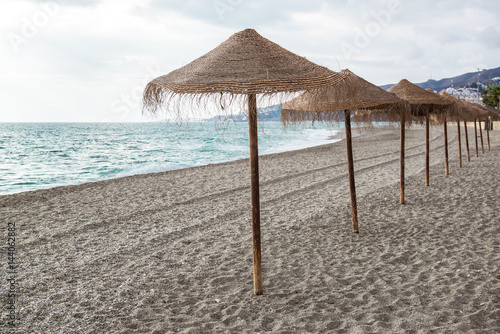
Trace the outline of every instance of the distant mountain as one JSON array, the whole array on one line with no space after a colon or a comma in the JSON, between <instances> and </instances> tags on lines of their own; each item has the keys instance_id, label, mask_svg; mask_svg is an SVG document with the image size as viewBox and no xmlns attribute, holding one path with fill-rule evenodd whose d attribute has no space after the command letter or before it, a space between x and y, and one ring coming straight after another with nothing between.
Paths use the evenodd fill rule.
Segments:
<instances>
[{"instance_id":1,"label":"distant mountain","mask_svg":"<svg viewBox=\"0 0 500 334\"><path fill-rule=\"evenodd\" d=\"M471 72L451 78L446 78L439 80L431 80L421 83L417 83L415 84L423 88L429 88L438 92L452 86L456 88L462 87L465 85L469 85L478 81L478 72ZM281 105L275 105L263 108L258 108L259 121L280 121L281 109ZM500 77L500 67L488 70L484 69L480 73L479 79L482 84L488 85L496 82L497 84L500 82L491 79ZM238 114L230 117L229 120L237 122L247 122L248 118L246 114ZM218 116L205 120L205 122L215 122L223 120L226 120L227 116ZM385 90L395 84L388 84L388 85L379 86Z\"/></svg>"},{"instance_id":2,"label":"distant mountain","mask_svg":"<svg viewBox=\"0 0 500 334\"><path fill-rule=\"evenodd\" d=\"M281 105L275 105L263 108L258 108L258 121L280 121L281 109ZM240 114L238 115L234 115L228 118L235 122L247 122L249 117L245 114ZM226 116L217 116L210 119L204 121L211 122L215 122L226 119Z\"/></svg>"},{"instance_id":3,"label":"distant mountain","mask_svg":"<svg viewBox=\"0 0 500 334\"><path fill-rule=\"evenodd\" d=\"M437 81L432 79L422 83L414 83L423 88L429 88L438 92L444 89L452 86L456 88L478 82L478 72L471 72L454 77L450 78L445 78ZM480 72L479 81L484 84L487 85L494 83L495 81L491 79L500 77L500 67L488 70L484 69ZM395 84L388 84L388 85L379 86L385 90Z\"/></svg>"}]
</instances>

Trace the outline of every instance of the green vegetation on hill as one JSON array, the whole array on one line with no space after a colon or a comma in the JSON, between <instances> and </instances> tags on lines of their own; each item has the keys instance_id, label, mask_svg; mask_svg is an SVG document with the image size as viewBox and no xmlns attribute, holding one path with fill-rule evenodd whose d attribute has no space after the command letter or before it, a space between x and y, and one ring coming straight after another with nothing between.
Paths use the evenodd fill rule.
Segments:
<instances>
[{"instance_id":1,"label":"green vegetation on hill","mask_svg":"<svg viewBox=\"0 0 500 334\"><path fill-rule=\"evenodd\" d=\"M482 96L484 103L495 108L499 108L500 100L500 86L496 86L490 85L487 89L482 92Z\"/></svg>"}]
</instances>

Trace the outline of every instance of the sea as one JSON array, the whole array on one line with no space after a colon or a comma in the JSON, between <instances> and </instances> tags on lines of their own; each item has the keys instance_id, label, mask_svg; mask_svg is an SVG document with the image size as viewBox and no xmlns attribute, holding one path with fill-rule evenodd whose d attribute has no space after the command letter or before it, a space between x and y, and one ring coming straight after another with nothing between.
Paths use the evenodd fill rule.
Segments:
<instances>
[{"instance_id":1,"label":"sea","mask_svg":"<svg viewBox=\"0 0 500 334\"><path fill-rule=\"evenodd\" d=\"M72 185L133 175L157 172L225 162L249 157L248 123L244 122L215 123L211 122L196 122L180 124L171 124L163 122L152 123L0 123L0 195L10 194L59 186ZM269 154L300 149L335 142L331 137L341 131L343 122L336 126L321 124L283 128L282 123L269 121L260 123L258 136L259 140L259 155Z\"/></svg>"}]
</instances>

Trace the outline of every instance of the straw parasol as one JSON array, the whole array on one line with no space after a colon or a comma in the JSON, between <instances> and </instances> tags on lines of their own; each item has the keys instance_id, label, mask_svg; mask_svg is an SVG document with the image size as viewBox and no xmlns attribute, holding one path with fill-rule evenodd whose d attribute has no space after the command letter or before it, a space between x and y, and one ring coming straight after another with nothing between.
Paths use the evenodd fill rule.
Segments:
<instances>
[{"instance_id":1,"label":"straw parasol","mask_svg":"<svg viewBox=\"0 0 500 334\"><path fill-rule=\"evenodd\" d=\"M347 75L344 80L334 85L321 89L307 92L282 105L282 118L283 122L316 120L321 121L340 121L343 115L345 123L348 170L351 200L352 228L354 233L359 233L356 198L354 172L352 148L351 123L351 114L356 112L377 118L384 114L387 119L397 119L402 121L402 152L404 152L404 128L406 108L406 102L363 79L346 69L339 73ZM404 159L401 159L401 178L404 179ZM402 182L402 195L404 198L404 182Z\"/></svg>"},{"instance_id":2,"label":"straw parasol","mask_svg":"<svg viewBox=\"0 0 500 334\"><path fill-rule=\"evenodd\" d=\"M490 150L490 141L489 132L490 128L489 123L490 118L498 118L499 114L498 111L490 106L485 105L481 105L474 103L469 103L474 107L477 112L476 114L476 118L479 124L480 135L481 141L482 152L484 155L484 147L482 129L481 124L481 120L484 119L485 123L485 128L487 132L488 150Z\"/></svg>"},{"instance_id":3,"label":"straw parasol","mask_svg":"<svg viewBox=\"0 0 500 334\"><path fill-rule=\"evenodd\" d=\"M483 108L488 112L486 120L485 126L487 133L488 152L491 148L490 145L490 138L489 131L492 130L491 125L491 120L493 119L498 120L500 117L499 111L496 109L488 105L484 105Z\"/></svg>"},{"instance_id":4,"label":"straw parasol","mask_svg":"<svg viewBox=\"0 0 500 334\"><path fill-rule=\"evenodd\" d=\"M156 114L163 110L181 120L189 110L184 102L214 102L227 112L227 107L237 102L238 98L246 100L248 107L251 184L253 260L254 294L262 294L262 279L260 233L260 213L257 127L257 94L270 97L289 92L300 92L319 88L337 83L347 75L337 73L309 61L283 48L260 35L254 29L246 29L233 35L214 49L190 63L166 75L158 77L147 84L143 96L144 111Z\"/></svg>"},{"instance_id":5,"label":"straw parasol","mask_svg":"<svg viewBox=\"0 0 500 334\"><path fill-rule=\"evenodd\" d=\"M467 159L470 162L470 153L468 135L468 130L467 121L475 121L478 115L484 113L478 107L477 105L468 102L464 100L460 100L448 94L443 91L441 94L444 97L452 100L457 103L457 104L462 111L462 113L459 118L464 121L464 128L466 141ZM477 127L475 122L476 150L476 157L478 152L477 139Z\"/></svg>"},{"instance_id":6,"label":"straw parasol","mask_svg":"<svg viewBox=\"0 0 500 334\"><path fill-rule=\"evenodd\" d=\"M448 143L448 139L447 120L454 119L458 117L463 113L462 109L459 104L443 95L435 93L434 91L427 87L426 91L432 92L432 93L444 98L451 103L450 109L446 112L435 115L435 119L437 123L441 123L443 125L444 137L445 166L445 175L449 175L449 164ZM460 138L459 140L459 146L460 144Z\"/></svg>"},{"instance_id":7,"label":"straw parasol","mask_svg":"<svg viewBox=\"0 0 500 334\"><path fill-rule=\"evenodd\" d=\"M476 106L479 107L480 111L478 114L478 116L476 119L478 123L479 130L480 136L481 146L482 154L486 153L485 152L484 147L483 134L481 125L481 121L483 117L487 117L487 116L489 113L479 105Z\"/></svg>"},{"instance_id":8,"label":"straw parasol","mask_svg":"<svg viewBox=\"0 0 500 334\"><path fill-rule=\"evenodd\" d=\"M464 119L464 128L466 137L467 153L468 160L470 161L469 147L468 142L468 137L466 121L465 116L470 113L468 107L460 100L450 95L443 90L439 94L451 102L455 103L458 112L453 119L457 122L458 143L459 163L459 167L462 168L462 160L461 139L460 124L460 120Z\"/></svg>"},{"instance_id":9,"label":"straw parasol","mask_svg":"<svg viewBox=\"0 0 500 334\"><path fill-rule=\"evenodd\" d=\"M491 117L496 120L500 119L500 111L488 105L483 105L482 108L486 109L488 112L489 113L488 116Z\"/></svg>"},{"instance_id":10,"label":"straw parasol","mask_svg":"<svg viewBox=\"0 0 500 334\"><path fill-rule=\"evenodd\" d=\"M304 93L288 102L283 104L281 118L285 122L300 122L312 120L316 120L330 122L337 122L341 120L345 110L355 110L357 114L368 114L375 119L382 119L386 121L399 121L400 117L401 105L407 106L407 103L393 94L389 93L358 76L348 69L345 69L338 73L345 75L345 79L337 84L321 89L311 91Z\"/></svg>"},{"instance_id":11,"label":"straw parasol","mask_svg":"<svg viewBox=\"0 0 500 334\"><path fill-rule=\"evenodd\" d=\"M412 83L405 79L402 79L399 83L389 88L388 91L394 93L399 97L408 101L410 105L412 115L415 117L425 118L426 140L426 174L425 183L428 187L430 182L429 171L429 114L438 114L450 111L452 103L437 94L428 91Z\"/></svg>"},{"instance_id":12,"label":"straw parasol","mask_svg":"<svg viewBox=\"0 0 500 334\"><path fill-rule=\"evenodd\" d=\"M478 151L479 151L478 147L478 143L477 136L478 138L477 129L477 123L479 118L479 124L480 122L480 118L485 116L489 113L484 109L480 106L480 105L463 100L461 101L468 107L471 112L470 111L469 118L470 118L474 121L475 141L475 154L477 158L479 156ZM481 128L479 128L480 132L480 136L482 147L482 152L484 155L484 146L482 133Z\"/></svg>"}]
</instances>

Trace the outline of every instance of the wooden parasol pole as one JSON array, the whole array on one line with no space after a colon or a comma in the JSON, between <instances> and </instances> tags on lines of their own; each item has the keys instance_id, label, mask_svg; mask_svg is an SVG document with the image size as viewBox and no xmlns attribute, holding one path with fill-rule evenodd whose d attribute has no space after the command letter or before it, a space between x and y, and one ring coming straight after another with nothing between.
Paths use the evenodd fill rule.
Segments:
<instances>
[{"instance_id":1,"label":"wooden parasol pole","mask_svg":"<svg viewBox=\"0 0 500 334\"><path fill-rule=\"evenodd\" d=\"M464 127L466 142L467 161L470 161L470 152L469 145L468 134L467 123L468 122L464 121Z\"/></svg>"},{"instance_id":2,"label":"wooden parasol pole","mask_svg":"<svg viewBox=\"0 0 500 334\"><path fill-rule=\"evenodd\" d=\"M489 133L491 122L488 118L487 123L487 128L486 126L487 133L487 137L488 151L490 151L490 137Z\"/></svg>"},{"instance_id":3,"label":"wooden parasol pole","mask_svg":"<svg viewBox=\"0 0 500 334\"><path fill-rule=\"evenodd\" d=\"M404 186L405 180L405 111L402 111L401 114L400 134L400 138L401 142L400 143L400 204L404 204L405 200Z\"/></svg>"},{"instance_id":4,"label":"wooden parasol pole","mask_svg":"<svg viewBox=\"0 0 500 334\"><path fill-rule=\"evenodd\" d=\"M448 145L448 140L447 123L446 116L444 119L444 140L445 148L444 146L445 152L445 174L448 175L449 175L449 164Z\"/></svg>"},{"instance_id":5,"label":"wooden parasol pole","mask_svg":"<svg viewBox=\"0 0 500 334\"><path fill-rule=\"evenodd\" d=\"M461 121L457 120L457 124L458 140L458 147L459 165L460 169L462 166L462 160L461 143L461 135L460 126L460 122Z\"/></svg>"},{"instance_id":6,"label":"wooden parasol pole","mask_svg":"<svg viewBox=\"0 0 500 334\"><path fill-rule=\"evenodd\" d=\"M429 153L430 149L429 144L429 116L430 115L426 114L425 119L425 127L426 143L425 162L425 185L429 187L430 181L430 175L429 171L430 167L429 158Z\"/></svg>"},{"instance_id":7,"label":"wooden parasol pole","mask_svg":"<svg viewBox=\"0 0 500 334\"><path fill-rule=\"evenodd\" d=\"M248 112L250 152L251 191L252 219L252 231L253 253L253 264L254 294L260 296L263 292L261 258L260 216L259 182L258 146L257 125L257 117L256 94L248 94Z\"/></svg>"},{"instance_id":8,"label":"wooden parasol pole","mask_svg":"<svg viewBox=\"0 0 500 334\"><path fill-rule=\"evenodd\" d=\"M484 147L483 134L482 130L481 121L482 120L478 119L478 125L480 134L481 146L482 154L484 154Z\"/></svg>"},{"instance_id":9,"label":"wooden parasol pole","mask_svg":"<svg viewBox=\"0 0 500 334\"><path fill-rule=\"evenodd\" d=\"M357 208L356 198L355 183L354 172L353 159L352 146L351 123L350 118L351 114L351 110L344 110L345 127L346 137L346 141L348 169L349 184L350 188L351 203L352 227L353 233L358 233L359 231L358 225Z\"/></svg>"},{"instance_id":10,"label":"wooden parasol pole","mask_svg":"<svg viewBox=\"0 0 500 334\"><path fill-rule=\"evenodd\" d=\"M478 156L478 143L477 136L478 138L477 133L477 122L475 117L474 122L475 138L475 154L477 158Z\"/></svg>"}]
</instances>

